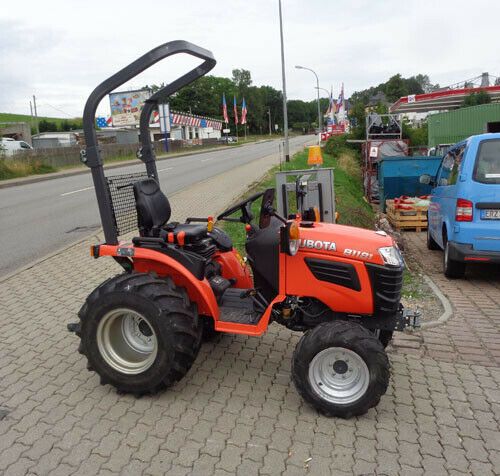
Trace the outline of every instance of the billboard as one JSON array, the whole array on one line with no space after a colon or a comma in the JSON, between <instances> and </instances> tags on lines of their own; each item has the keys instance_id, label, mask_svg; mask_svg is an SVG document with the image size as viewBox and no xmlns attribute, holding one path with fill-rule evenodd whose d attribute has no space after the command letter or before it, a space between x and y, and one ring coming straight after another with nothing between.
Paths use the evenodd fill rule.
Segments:
<instances>
[{"instance_id":1,"label":"billboard","mask_svg":"<svg viewBox=\"0 0 500 476\"><path fill-rule=\"evenodd\" d=\"M118 92L109 94L111 114L114 127L121 126L130 126L139 124L140 115L144 102L150 97L151 93L148 89L142 90Z\"/></svg>"}]
</instances>

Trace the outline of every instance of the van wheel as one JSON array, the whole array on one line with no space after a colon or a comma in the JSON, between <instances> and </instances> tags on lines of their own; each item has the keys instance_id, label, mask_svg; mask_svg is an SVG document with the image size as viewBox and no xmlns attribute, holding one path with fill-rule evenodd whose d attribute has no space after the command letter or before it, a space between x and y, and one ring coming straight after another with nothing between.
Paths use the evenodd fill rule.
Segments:
<instances>
[{"instance_id":1,"label":"van wheel","mask_svg":"<svg viewBox=\"0 0 500 476\"><path fill-rule=\"evenodd\" d=\"M428 221L427 234L427 249L430 250L439 250L440 248L436 241L433 239L430 233L430 230L429 223Z\"/></svg>"},{"instance_id":2,"label":"van wheel","mask_svg":"<svg viewBox=\"0 0 500 476\"><path fill-rule=\"evenodd\" d=\"M465 263L457 261L450 259L449 254L449 243L446 239L445 246L443 256L443 270L445 276L451 279L459 279L464 277L465 271Z\"/></svg>"}]
</instances>

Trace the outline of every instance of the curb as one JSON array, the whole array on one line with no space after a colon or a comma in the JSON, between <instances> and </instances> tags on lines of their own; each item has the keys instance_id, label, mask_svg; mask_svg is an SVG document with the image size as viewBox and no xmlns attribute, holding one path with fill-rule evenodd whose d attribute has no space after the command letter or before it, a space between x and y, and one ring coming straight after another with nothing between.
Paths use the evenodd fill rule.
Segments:
<instances>
[{"instance_id":1,"label":"curb","mask_svg":"<svg viewBox=\"0 0 500 476\"><path fill-rule=\"evenodd\" d=\"M8 182L0 181L0 189L9 188L17 186L31 184L49 180L68 177L78 175L85 173L89 173L89 169L83 167L81 168L72 170L65 172L56 172L52 174L46 174L24 178L16 179L8 179ZM221 150L225 150L228 146L223 146L207 150L195 152L187 152L166 157L159 156L156 160L158 162L193 155L200 155ZM133 160L119 161L116 163L105 164L104 167L105 170L141 164L144 163L138 159L131 159ZM236 147L242 147L246 145L250 145L256 142L251 142L246 144L236 145ZM270 139L259 143L272 141Z\"/></svg>"},{"instance_id":2,"label":"curb","mask_svg":"<svg viewBox=\"0 0 500 476\"><path fill-rule=\"evenodd\" d=\"M452 317L453 313L453 309L451 304L447 297L443 294L437 285L432 281L430 277L424 274L423 277L426 283L431 289L435 295L440 301L444 309L443 313L437 319L427 322L423 322L419 328L406 328L404 332L406 334L413 334L428 329L434 328L443 325Z\"/></svg>"},{"instance_id":3,"label":"curb","mask_svg":"<svg viewBox=\"0 0 500 476\"><path fill-rule=\"evenodd\" d=\"M453 309L451 303L441 291L437 285L433 282L429 276L423 275L424 279L434 293L438 298L442 304L444 308L444 312L438 319L431 321L422 323L420 329L423 330L443 325L452 317L453 313Z\"/></svg>"},{"instance_id":4,"label":"curb","mask_svg":"<svg viewBox=\"0 0 500 476\"><path fill-rule=\"evenodd\" d=\"M102 232L102 227L92 233L63 246L56 250L47 254L40 258L38 258L27 264L11 272L4 276L0 276L0 284L17 275L32 268L33 267L63 252L70 248L82 243L87 240L94 235L97 239L99 234Z\"/></svg>"},{"instance_id":5,"label":"curb","mask_svg":"<svg viewBox=\"0 0 500 476\"><path fill-rule=\"evenodd\" d=\"M60 248L45 255L11 272L4 276L0 276L0 284L17 275L65 251L70 248L82 243L94 236L98 241L102 241L102 229L101 227L97 230L93 231L93 232L70 243L65 245ZM171 195L172 199L176 195L184 191L185 189L177 191ZM196 183L202 183L215 177L209 177ZM262 178L266 174L268 169L259 177ZM267 157L269 156L265 156L260 159ZM251 183L247 186L250 187Z\"/></svg>"}]
</instances>

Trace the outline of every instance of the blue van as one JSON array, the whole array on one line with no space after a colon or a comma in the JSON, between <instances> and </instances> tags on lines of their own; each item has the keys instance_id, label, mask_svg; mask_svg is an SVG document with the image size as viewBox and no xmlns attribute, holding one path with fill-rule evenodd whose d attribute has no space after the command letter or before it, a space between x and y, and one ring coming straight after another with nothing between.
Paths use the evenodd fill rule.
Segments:
<instances>
[{"instance_id":1,"label":"blue van","mask_svg":"<svg viewBox=\"0 0 500 476\"><path fill-rule=\"evenodd\" d=\"M431 250L443 249L443 267L445 276L452 278L463 278L466 264L479 262L500 264L500 133L490 133L470 137L466 140L452 146L443 158L435 177L423 174L419 181L433 186L428 213L427 247Z\"/></svg>"}]
</instances>

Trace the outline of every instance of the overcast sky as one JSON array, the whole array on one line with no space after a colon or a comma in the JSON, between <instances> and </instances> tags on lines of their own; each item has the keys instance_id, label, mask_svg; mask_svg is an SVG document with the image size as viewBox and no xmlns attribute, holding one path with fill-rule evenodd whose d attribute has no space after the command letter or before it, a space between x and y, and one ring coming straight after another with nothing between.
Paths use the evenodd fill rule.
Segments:
<instances>
[{"instance_id":1,"label":"overcast sky","mask_svg":"<svg viewBox=\"0 0 500 476\"><path fill-rule=\"evenodd\" d=\"M29 99L36 93L40 115L63 117L81 116L86 97L98 83L145 52L161 43L177 39L188 40L212 51L218 62L212 74L230 77L233 67L251 70L254 85L268 84L281 90L278 6L277 0L227 1L114 0L56 1L25 0L0 10L0 112L29 113ZM354 91L378 84L398 72L405 76L426 72L433 81L445 85L474 77L485 71L500 76L500 61L496 49L500 3L496 0L463 1L459 0L369 0L283 0L285 48L288 99L315 99L315 79L310 72L294 69L296 63L312 68L318 73L321 87L328 89L333 85L336 96L343 81L347 97ZM149 83L170 82L194 65L194 61L184 58L166 60L121 89L129 89ZM98 111L106 114L110 109L104 100Z\"/></svg>"}]
</instances>

